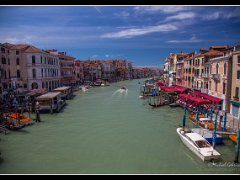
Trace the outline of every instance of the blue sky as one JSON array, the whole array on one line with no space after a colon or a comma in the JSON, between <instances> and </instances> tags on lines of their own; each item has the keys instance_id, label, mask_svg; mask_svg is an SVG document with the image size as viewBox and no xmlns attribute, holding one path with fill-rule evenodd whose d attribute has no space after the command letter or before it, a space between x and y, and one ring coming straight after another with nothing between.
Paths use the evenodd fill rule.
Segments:
<instances>
[{"instance_id":1,"label":"blue sky","mask_svg":"<svg viewBox=\"0 0 240 180\"><path fill-rule=\"evenodd\" d=\"M2 6L0 9L0 41L14 43L29 43L42 49L56 49L60 51L64 51L80 60L91 59L126 59L132 61L134 66L159 66L163 64L166 56L173 52L190 52L197 51L203 47L208 47L214 45L223 45L227 44L232 45L240 42L240 6L14 6Z\"/></svg>"}]
</instances>

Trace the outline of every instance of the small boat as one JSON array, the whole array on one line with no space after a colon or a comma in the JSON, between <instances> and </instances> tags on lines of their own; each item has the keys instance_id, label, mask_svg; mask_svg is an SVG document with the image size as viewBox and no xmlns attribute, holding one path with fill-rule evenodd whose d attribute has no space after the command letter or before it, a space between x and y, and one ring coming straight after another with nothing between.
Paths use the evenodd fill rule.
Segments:
<instances>
[{"instance_id":1,"label":"small boat","mask_svg":"<svg viewBox=\"0 0 240 180\"><path fill-rule=\"evenodd\" d=\"M214 123L210 118L204 117L206 116L199 114L201 115L198 115L199 118L198 123L199 127L211 129L211 131L214 127ZM189 118L192 122L196 123L196 115L192 115L194 116L190 116Z\"/></svg>"},{"instance_id":2,"label":"small boat","mask_svg":"<svg viewBox=\"0 0 240 180\"><path fill-rule=\"evenodd\" d=\"M126 90L128 89L124 86L123 86L119 89Z\"/></svg>"},{"instance_id":3,"label":"small boat","mask_svg":"<svg viewBox=\"0 0 240 180\"><path fill-rule=\"evenodd\" d=\"M180 137L180 138L185 145L194 153L201 159L204 161L206 161L220 158L221 154L214 149L209 143L207 140L197 133L189 132L182 128L177 128L177 132Z\"/></svg>"},{"instance_id":4,"label":"small boat","mask_svg":"<svg viewBox=\"0 0 240 180\"><path fill-rule=\"evenodd\" d=\"M171 107L178 107L180 105L177 103L173 103L168 105Z\"/></svg>"},{"instance_id":5,"label":"small boat","mask_svg":"<svg viewBox=\"0 0 240 180\"><path fill-rule=\"evenodd\" d=\"M237 135L229 135L229 138L235 143L237 143Z\"/></svg>"},{"instance_id":6,"label":"small boat","mask_svg":"<svg viewBox=\"0 0 240 180\"><path fill-rule=\"evenodd\" d=\"M195 133L197 133L201 135L203 137L211 144L212 144L213 140L213 132L208 129L202 128L193 128L191 131ZM223 137L221 135L217 134L216 135L216 144L222 144L223 142Z\"/></svg>"}]
</instances>

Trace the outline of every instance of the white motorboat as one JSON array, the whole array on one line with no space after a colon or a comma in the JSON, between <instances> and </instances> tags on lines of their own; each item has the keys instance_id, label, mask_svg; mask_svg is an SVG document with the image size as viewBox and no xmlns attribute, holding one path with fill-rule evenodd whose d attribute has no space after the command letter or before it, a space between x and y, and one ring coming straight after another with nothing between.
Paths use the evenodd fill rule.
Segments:
<instances>
[{"instance_id":1,"label":"white motorboat","mask_svg":"<svg viewBox=\"0 0 240 180\"><path fill-rule=\"evenodd\" d=\"M204 161L206 161L220 158L220 153L215 150L208 142L207 140L197 133L194 133L190 131L186 131L185 129L181 128L177 128L177 132L181 139L184 144L193 152L200 158Z\"/></svg>"}]
</instances>

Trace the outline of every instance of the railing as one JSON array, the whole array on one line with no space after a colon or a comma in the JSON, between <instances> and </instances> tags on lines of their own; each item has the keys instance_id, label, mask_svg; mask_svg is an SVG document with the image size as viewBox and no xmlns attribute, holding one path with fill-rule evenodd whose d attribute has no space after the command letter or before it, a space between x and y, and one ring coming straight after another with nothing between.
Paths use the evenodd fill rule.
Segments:
<instances>
[{"instance_id":1,"label":"railing","mask_svg":"<svg viewBox=\"0 0 240 180\"><path fill-rule=\"evenodd\" d=\"M208 94L209 90L207 89L201 89L201 92L204 93Z\"/></svg>"},{"instance_id":2,"label":"railing","mask_svg":"<svg viewBox=\"0 0 240 180\"><path fill-rule=\"evenodd\" d=\"M205 78L209 78L209 74L202 74L202 77Z\"/></svg>"},{"instance_id":3,"label":"railing","mask_svg":"<svg viewBox=\"0 0 240 180\"><path fill-rule=\"evenodd\" d=\"M211 78L218 81L220 80L220 74L211 74L210 77Z\"/></svg>"}]
</instances>

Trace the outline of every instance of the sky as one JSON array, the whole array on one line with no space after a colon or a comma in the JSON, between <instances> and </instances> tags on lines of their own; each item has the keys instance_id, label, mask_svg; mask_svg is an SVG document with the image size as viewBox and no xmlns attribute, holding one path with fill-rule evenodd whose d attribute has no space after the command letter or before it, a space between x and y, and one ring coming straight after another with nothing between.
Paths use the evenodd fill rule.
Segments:
<instances>
[{"instance_id":1,"label":"sky","mask_svg":"<svg viewBox=\"0 0 240 180\"><path fill-rule=\"evenodd\" d=\"M199 51L200 48L207 48L213 45L233 45L240 42L240 6L0 6L0 43L6 42L19 44L26 43L31 44L41 49L55 49L66 52L70 55L80 60L95 59L100 59L104 60L111 59L125 59L131 61L134 66L162 66L167 56L171 53Z\"/></svg>"}]
</instances>

